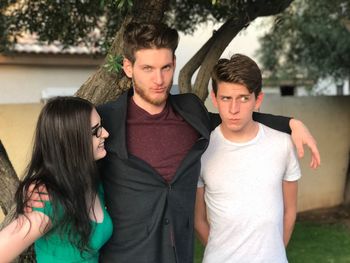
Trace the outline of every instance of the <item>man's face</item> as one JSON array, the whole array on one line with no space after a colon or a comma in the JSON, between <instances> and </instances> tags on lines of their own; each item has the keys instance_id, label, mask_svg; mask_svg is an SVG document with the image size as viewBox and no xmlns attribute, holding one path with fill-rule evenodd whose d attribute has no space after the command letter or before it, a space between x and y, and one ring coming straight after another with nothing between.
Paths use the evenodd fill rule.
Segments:
<instances>
[{"instance_id":1,"label":"man's face","mask_svg":"<svg viewBox=\"0 0 350 263\"><path fill-rule=\"evenodd\" d=\"M135 61L133 65L128 59L124 59L124 70L127 76L133 80L134 94L134 100L137 105L152 113L153 109L163 109L171 87L175 68L175 60L172 52L170 49L162 48L160 49L143 49L135 52Z\"/></svg>"},{"instance_id":2,"label":"man's face","mask_svg":"<svg viewBox=\"0 0 350 263\"><path fill-rule=\"evenodd\" d=\"M218 89L216 97L213 90L211 94L214 106L218 108L219 113L222 120L221 128L224 134L229 135L242 135L250 129L253 124L252 115L253 111L258 109L262 103L263 95L261 92L256 99L254 93L250 93L244 85L224 82L220 82L218 85Z\"/></svg>"}]
</instances>

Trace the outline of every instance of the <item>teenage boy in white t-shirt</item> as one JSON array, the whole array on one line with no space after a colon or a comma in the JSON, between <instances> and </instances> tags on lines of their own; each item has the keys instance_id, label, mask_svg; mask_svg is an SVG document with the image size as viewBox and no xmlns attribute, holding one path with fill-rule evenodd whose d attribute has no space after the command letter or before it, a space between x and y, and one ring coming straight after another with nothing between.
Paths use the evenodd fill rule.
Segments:
<instances>
[{"instance_id":1,"label":"teenage boy in white t-shirt","mask_svg":"<svg viewBox=\"0 0 350 263\"><path fill-rule=\"evenodd\" d=\"M253 111L259 108L263 100L261 72L256 63L247 56L237 54L228 59L220 59L213 69L212 77L213 89L211 93L213 103L218 109L222 122L211 134L209 146L201 158L202 165L200 179L198 183L195 216L195 228L200 239L206 247L203 262L209 263L234 262L245 263L263 262L274 263L288 262L285 251L295 223L297 202L297 180L301 177L298 161L289 135L276 131L256 122L252 118Z\"/></svg>"}]
</instances>

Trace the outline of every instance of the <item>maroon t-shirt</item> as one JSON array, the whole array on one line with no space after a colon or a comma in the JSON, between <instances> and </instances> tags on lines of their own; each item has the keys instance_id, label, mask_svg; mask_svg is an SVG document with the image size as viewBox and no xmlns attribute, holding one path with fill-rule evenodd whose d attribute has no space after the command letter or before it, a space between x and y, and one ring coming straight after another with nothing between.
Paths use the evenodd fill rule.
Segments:
<instances>
[{"instance_id":1,"label":"maroon t-shirt","mask_svg":"<svg viewBox=\"0 0 350 263\"><path fill-rule=\"evenodd\" d=\"M199 133L178 114L171 107L168 102L163 111L158 114L152 115L135 104L131 97L128 104L127 123L127 144L128 152L137 157L145 161L158 172L163 179L168 182L172 180L179 165L199 137Z\"/></svg>"}]
</instances>

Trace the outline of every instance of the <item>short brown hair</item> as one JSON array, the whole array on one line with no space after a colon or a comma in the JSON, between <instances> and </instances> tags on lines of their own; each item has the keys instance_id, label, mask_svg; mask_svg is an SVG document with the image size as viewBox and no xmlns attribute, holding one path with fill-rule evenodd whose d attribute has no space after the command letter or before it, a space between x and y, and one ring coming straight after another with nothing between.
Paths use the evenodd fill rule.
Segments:
<instances>
[{"instance_id":1,"label":"short brown hair","mask_svg":"<svg viewBox=\"0 0 350 263\"><path fill-rule=\"evenodd\" d=\"M229 59L220 59L214 67L211 75L212 79L212 85L215 96L217 93L219 83L222 82L232 83L244 85L248 89L250 93L254 93L256 98L261 91L262 85L262 79L261 72L258 66L252 59L247 56L240 54L235 54Z\"/></svg>"},{"instance_id":2,"label":"short brown hair","mask_svg":"<svg viewBox=\"0 0 350 263\"><path fill-rule=\"evenodd\" d=\"M167 48L173 51L173 56L178 45L179 38L177 30L171 28L164 24L160 23L131 23L127 25L123 35L124 45L123 49L124 57L131 61L133 64L135 61L135 52L142 49L154 49Z\"/></svg>"}]
</instances>

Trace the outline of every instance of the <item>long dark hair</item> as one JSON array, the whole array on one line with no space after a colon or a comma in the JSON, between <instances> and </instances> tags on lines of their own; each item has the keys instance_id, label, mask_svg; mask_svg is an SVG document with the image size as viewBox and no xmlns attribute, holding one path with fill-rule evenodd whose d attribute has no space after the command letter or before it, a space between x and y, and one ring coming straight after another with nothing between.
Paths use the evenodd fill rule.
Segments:
<instances>
[{"instance_id":1,"label":"long dark hair","mask_svg":"<svg viewBox=\"0 0 350 263\"><path fill-rule=\"evenodd\" d=\"M22 214L30 195L28 195L28 189L30 185L35 185L36 191L42 184L46 187L53 209L52 223L54 228L58 228L61 234L68 234L69 240L72 244L76 245L81 252L89 250L88 244L92 229L89 212L94 203L96 196L98 181L98 175L95 161L93 157L91 126L91 113L94 108L93 104L86 100L76 97L58 97L49 101L42 109L37 123L31 160L28 166L23 180L20 184L16 194L17 210L17 215Z\"/></svg>"}]
</instances>

